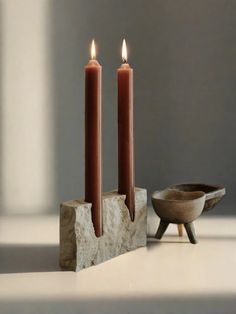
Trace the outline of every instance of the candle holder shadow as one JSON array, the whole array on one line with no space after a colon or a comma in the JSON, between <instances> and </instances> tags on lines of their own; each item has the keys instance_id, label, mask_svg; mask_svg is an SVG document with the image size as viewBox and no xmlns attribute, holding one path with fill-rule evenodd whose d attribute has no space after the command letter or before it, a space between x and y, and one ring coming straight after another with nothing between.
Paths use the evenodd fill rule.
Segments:
<instances>
[{"instance_id":1,"label":"candle holder shadow","mask_svg":"<svg viewBox=\"0 0 236 314\"><path fill-rule=\"evenodd\" d=\"M101 263L119 255L135 249L139 247L146 246L147 238L147 190L135 187L135 220L131 222L129 211L125 203L125 195L121 195L116 191L109 192L103 194L103 235L97 238L95 235L91 217L91 203L87 203L82 200L74 200L61 203L60 216L60 266L62 270L72 270L77 271Z\"/></svg>"},{"instance_id":2,"label":"candle holder shadow","mask_svg":"<svg viewBox=\"0 0 236 314\"><path fill-rule=\"evenodd\" d=\"M155 236L157 239L161 239L167 228L170 223L179 224L183 224L187 233L189 239L192 244L197 244L197 239L195 233L193 222L195 220L200 216L203 210L206 196L204 192L200 191L190 192L185 192L172 189L165 189L167 190L158 191L154 192L152 196L152 201L153 207L156 213L160 218L160 223Z\"/></svg>"}]
</instances>

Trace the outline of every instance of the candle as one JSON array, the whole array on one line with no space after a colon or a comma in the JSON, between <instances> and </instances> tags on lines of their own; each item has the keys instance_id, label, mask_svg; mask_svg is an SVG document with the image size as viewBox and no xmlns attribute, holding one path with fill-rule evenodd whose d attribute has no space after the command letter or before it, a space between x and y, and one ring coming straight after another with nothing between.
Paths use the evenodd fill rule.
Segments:
<instances>
[{"instance_id":1,"label":"candle","mask_svg":"<svg viewBox=\"0 0 236 314\"><path fill-rule=\"evenodd\" d=\"M121 194L125 194L126 198L125 202L129 210L131 219L133 221L135 217L135 209L134 186L134 155L133 132L133 70L127 62L127 52L126 43L123 39L122 50L122 55L123 63L117 72L118 80L118 192Z\"/></svg>"},{"instance_id":2,"label":"candle","mask_svg":"<svg viewBox=\"0 0 236 314\"><path fill-rule=\"evenodd\" d=\"M102 151L101 146L101 76L102 68L96 59L96 53L94 39L91 46L91 59L85 68L85 201L91 203L92 203L92 220L96 236L98 237L102 235L102 182L101 159L101 155Z\"/></svg>"}]
</instances>

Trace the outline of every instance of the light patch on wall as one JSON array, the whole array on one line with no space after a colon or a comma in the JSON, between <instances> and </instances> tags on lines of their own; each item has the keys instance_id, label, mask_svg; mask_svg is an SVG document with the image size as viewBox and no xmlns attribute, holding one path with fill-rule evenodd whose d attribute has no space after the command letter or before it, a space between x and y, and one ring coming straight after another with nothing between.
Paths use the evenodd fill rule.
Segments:
<instances>
[{"instance_id":1,"label":"light patch on wall","mask_svg":"<svg viewBox=\"0 0 236 314\"><path fill-rule=\"evenodd\" d=\"M48 26L49 21L47 1L34 1L28 0L20 1L15 0L11 1L3 1L1 9L2 13L2 69L2 110L1 114L2 134L1 184L2 196L2 212L7 213L41 213L49 210L53 204L55 191L54 180L54 167L53 108L50 91L51 90L49 36Z\"/></svg>"}]
</instances>

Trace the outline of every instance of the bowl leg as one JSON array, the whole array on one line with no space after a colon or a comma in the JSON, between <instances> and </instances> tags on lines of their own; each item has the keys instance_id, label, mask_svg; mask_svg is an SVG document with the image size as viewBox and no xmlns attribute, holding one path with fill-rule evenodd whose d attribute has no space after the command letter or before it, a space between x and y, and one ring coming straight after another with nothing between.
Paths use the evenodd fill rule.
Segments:
<instances>
[{"instance_id":1,"label":"bowl leg","mask_svg":"<svg viewBox=\"0 0 236 314\"><path fill-rule=\"evenodd\" d=\"M179 238L180 237L184 236L183 235L183 224L179 224L177 225L178 231Z\"/></svg>"},{"instance_id":2,"label":"bowl leg","mask_svg":"<svg viewBox=\"0 0 236 314\"><path fill-rule=\"evenodd\" d=\"M193 223L185 223L184 226L187 233L189 239L192 244L196 244L198 242L196 236L195 232L194 225Z\"/></svg>"},{"instance_id":3,"label":"bowl leg","mask_svg":"<svg viewBox=\"0 0 236 314\"><path fill-rule=\"evenodd\" d=\"M156 233L155 238L160 239L161 239L163 235L168 227L169 223L165 222L161 220L160 221L159 226Z\"/></svg>"}]
</instances>

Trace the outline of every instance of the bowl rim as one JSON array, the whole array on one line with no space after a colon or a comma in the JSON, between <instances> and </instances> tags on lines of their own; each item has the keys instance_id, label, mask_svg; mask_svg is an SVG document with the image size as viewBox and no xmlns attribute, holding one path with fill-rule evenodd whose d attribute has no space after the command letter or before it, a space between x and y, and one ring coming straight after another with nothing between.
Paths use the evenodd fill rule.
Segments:
<instances>
[{"instance_id":1,"label":"bowl rim","mask_svg":"<svg viewBox=\"0 0 236 314\"><path fill-rule=\"evenodd\" d=\"M209 187L215 188L215 190L213 191L208 192L204 192L206 195L206 200L208 200L214 197L218 197L222 196L223 197L226 193L226 189L225 187L221 185L209 184L197 182L190 182L188 183L182 183L174 184L168 187L168 189L178 189L178 186L188 185L191 186L195 185ZM200 189L199 191L201 191ZM188 192L190 192L189 190Z\"/></svg>"},{"instance_id":2,"label":"bowl rim","mask_svg":"<svg viewBox=\"0 0 236 314\"><path fill-rule=\"evenodd\" d=\"M167 188L165 189L153 191L151 196L152 200L156 200L168 202L192 202L196 200L198 200L202 198L206 199L206 193L202 191L180 191L176 189L171 188ZM175 191L184 194L192 193L190 194L197 193L198 195L198 197L191 199L180 199L182 200L174 199L163 199L155 197L154 194L164 192L169 190L170 191Z\"/></svg>"}]
</instances>

